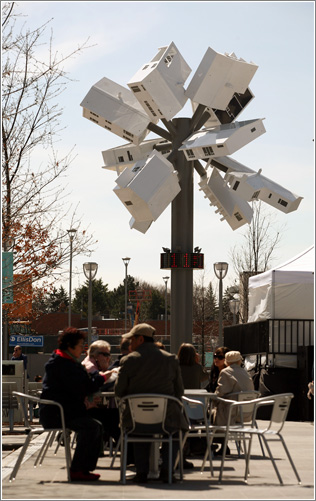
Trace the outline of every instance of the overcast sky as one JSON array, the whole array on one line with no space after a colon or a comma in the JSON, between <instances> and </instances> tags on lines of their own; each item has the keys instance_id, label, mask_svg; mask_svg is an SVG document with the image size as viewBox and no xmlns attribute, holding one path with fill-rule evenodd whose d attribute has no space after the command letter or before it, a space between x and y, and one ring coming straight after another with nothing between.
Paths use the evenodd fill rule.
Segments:
<instances>
[{"instance_id":1,"label":"overcast sky","mask_svg":"<svg viewBox=\"0 0 316 501\"><path fill-rule=\"evenodd\" d=\"M276 217L276 224L286 228L272 265L281 264L311 246L314 241L314 60L314 2L153 2L92 2L56 2L18 2L18 11L26 15L25 21L29 27L37 27L52 18L51 26L54 37L54 48L65 54L90 37L90 48L68 63L66 68L72 80L59 100L64 110L61 124L66 127L60 138L57 149L62 156L73 148L77 159L71 164L66 181L70 201L77 205L83 221L98 242L96 250L91 256L75 257L73 264L73 288L85 282L81 265L86 261L98 262L99 268L97 276L112 289L122 283L126 271L122 259L125 255L131 258L128 274L154 284L163 285L162 277L169 273L160 269L160 255L163 247L171 247L170 205L145 234L129 229L130 214L113 192L117 173L102 169L103 161L101 152L126 143L123 139L83 118L80 103L91 87L104 76L125 87L136 71L153 58L159 47L166 46L173 41L192 70L185 85L187 87L208 47L222 53L232 53L260 66L249 86L255 98L237 119L242 120L264 118L266 133L234 154L233 158L254 170L262 169L262 174L300 196L304 197L297 211L287 215L271 208ZM241 244L247 226L234 231L220 217L198 189L199 176L195 175L194 246L200 246L205 255L205 280L218 287L212 266L215 261L227 261L230 266L224 286L232 284L235 276L230 258L232 248ZM191 106L187 105L177 116L191 116ZM194 271L194 278L199 281L202 271ZM65 221L65 231L71 222Z\"/></svg>"}]
</instances>

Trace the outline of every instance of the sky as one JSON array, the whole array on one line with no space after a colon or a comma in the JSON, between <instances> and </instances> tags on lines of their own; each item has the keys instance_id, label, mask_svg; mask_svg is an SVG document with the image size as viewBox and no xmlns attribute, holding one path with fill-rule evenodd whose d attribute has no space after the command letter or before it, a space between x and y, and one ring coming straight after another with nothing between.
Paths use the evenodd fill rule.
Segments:
<instances>
[{"instance_id":1,"label":"sky","mask_svg":"<svg viewBox=\"0 0 316 501\"><path fill-rule=\"evenodd\" d=\"M58 102L63 108L61 123L64 129L56 146L61 157L72 149L76 156L69 168L65 182L68 201L77 207L83 224L98 242L91 256L76 256L73 261L73 289L86 283L81 265L88 260L98 263L97 277L112 290L124 281L125 267L122 258L129 256L128 274L154 285L163 286L163 276L170 275L170 270L160 270L160 255L163 247L171 247L171 205L166 209L145 234L129 228L130 214L113 192L116 182L116 172L103 169L102 151L118 146L127 144L125 140L83 118L80 103L93 85L102 78L106 77L125 87L133 75L156 55L158 48L174 42L183 57L192 70L185 84L186 89L208 47L223 54L233 52L240 57L259 66L249 86L255 97L237 119L242 120L264 118L266 133L234 154L232 158L256 171L262 168L262 174L303 198L297 211L286 214L271 208L277 227L284 228L280 244L274 255L272 266L280 265L314 244L314 133L315 105L314 2L237 2L180 1L176 2L125 2L89 1L85 2L23 1L18 3L17 11L24 15L28 27L35 28L52 18L49 28L53 31L53 47L61 54L68 53L88 39L90 47L64 66L71 80ZM212 281L215 291L218 283L213 270L213 262L228 261L229 267L224 287L233 284L236 276L231 259L232 249L243 244L246 226L233 231L204 197L198 186L199 176L195 173L194 186L194 246L200 246L205 257L205 271L194 271L194 280L199 281L203 275L205 283ZM191 106L188 102L176 116L192 117ZM70 221L65 221L65 230L69 228ZM146 139L158 137L151 133ZM42 161L40 151L37 161Z\"/></svg>"}]
</instances>

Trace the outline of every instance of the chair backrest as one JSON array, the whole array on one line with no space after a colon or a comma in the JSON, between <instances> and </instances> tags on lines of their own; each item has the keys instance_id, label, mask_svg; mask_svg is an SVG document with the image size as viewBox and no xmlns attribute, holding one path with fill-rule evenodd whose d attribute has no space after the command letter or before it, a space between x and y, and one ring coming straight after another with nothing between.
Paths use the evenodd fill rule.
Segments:
<instances>
[{"instance_id":1,"label":"chair backrest","mask_svg":"<svg viewBox=\"0 0 316 501\"><path fill-rule=\"evenodd\" d=\"M13 392L17 390L17 382L3 382L2 385L2 408L7 409L17 409L18 407L18 403L14 395L13 396Z\"/></svg>"},{"instance_id":2,"label":"chair backrest","mask_svg":"<svg viewBox=\"0 0 316 501\"><path fill-rule=\"evenodd\" d=\"M121 418L127 404L129 407L132 420L132 429L128 430L128 433L135 433L145 435L154 433L161 434L169 433L165 428L165 423L168 401L173 400L177 401L182 407L182 403L174 397L168 395L156 394L132 394L121 398L118 403ZM122 418L121 420L121 428L122 426Z\"/></svg>"},{"instance_id":3,"label":"chair backrest","mask_svg":"<svg viewBox=\"0 0 316 501\"><path fill-rule=\"evenodd\" d=\"M200 422L205 421L206 414L205 409L205 400L203 399L194 398L194 399L183 396L182 400L187 417L190 422Z\"/></svg>"},{"instance_id":4,"label":"chair backrest","mask_svg":"<svg viewBox=\"0 0 316 501\"><path fill-rule=\"evenodd\" d=\"M227 395L226 394L226 398L230 400L243 401L252 401L260 396L260 392L255 390L250 390L246 391L234 392ZM254 408L254 404L253 402L248 405L246 405L239 407L239 421L242 423L251 421Z\"/></svg>"},{"instance_id":5,"label":"chair backrest","mask_svg":"<svg viewBox=\"0 0 316 501\"><path fill-rule=\"evenodd\" d=\"M29 382L28 385L28 393L35 396L38 396L38 392L42 390L42 382Z\"/></svg>"},{"instance_id":6,"label":"chair backrest","mask_svg":"<svg viewBox=\"0 0 316 501\"><path fill-rule=\"evenodd\" d=\"M281 431L284 425L285 421L287 417L292 398L294 397L294 393L284 393L280 394L272 395L259 399L260 401L256 406L256 413L259 406L260 407L270 400L272 406L271 411L270 418L267 424L267 429L272 430L277 433Z\"/></svg>"},{"instance_id":7,"label":"chair backrest","mask_svg":"<svg viewBox=\"0 0 316 501\"><path fill-rule=\"evenodd\" d=\"M35 396L14 391L12 395L15 395L21 406L23 412L25 424L28 428L32 428L32 427L29 421L28 412L28 404L30 401L34 403L49 405L53 406L57 406L59 409L61 421L61 426L55 429L62 429L65 434L66 432L66 428L63 408L60 403L52 400L42 399Z\"/></svg>"}]
</instances>

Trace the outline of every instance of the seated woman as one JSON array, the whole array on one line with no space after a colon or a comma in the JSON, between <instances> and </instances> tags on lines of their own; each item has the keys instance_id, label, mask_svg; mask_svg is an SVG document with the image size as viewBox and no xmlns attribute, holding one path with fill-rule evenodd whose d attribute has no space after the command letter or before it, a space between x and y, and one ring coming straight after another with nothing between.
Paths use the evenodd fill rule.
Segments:
<instances>
[{"instance_id":1,"label":"seated woman","mask_svg":"<svg viewBox=\"0 0 316 501\"><path fill-rule=\"evenodd\" d=\"M101 340L97 340L90 345L88 351L87 355L82 362L86 369L88 373L93 374L98 374L104 376L104 385L100 391L108 391L107 389L108 383L111 383L111 378L113 378L113 384L119 368L116 367L109 370L111 359L111 345L107 341Z\"/></svg>"},{"instance_id":2,"label":"seated woman","mask_svg":"<svg viewBox=\"0 0 316 501\"><path fill-rule=\"evenodd\" d=\"M100 391L112 391L115 379L111 382L111 378L117 375L119 370L117 367L110 370L108 370L111 360L110 345L106 340L97 340L89 346L87 357L82 361L82 365L86 368L87 372L92 375L101 375L104 379L104 384L100 387ZM102 422L104 435L103 436L104 443L108 441L109 437L112 437L116 443L120 437L119 422L119 415L118 410L115 405L106 406L97 404L92 401L88 405L90 415ZM101 454L104 452L102 447Z\"/></svg>"},{"instance_id":3,"label":"seated woman","mask_svg":"<svg viewBox=\"0 0 316 501\"><path fill-rule=\"evenodd\" d=\"M183 383L185 389L197 389L201 388L201 383L208 379L208 375L207 373L199 362L198 355L193 345L189 343L182 343L179 349L178 354Z\"/></svg>"},{"instance_id":4,"label":"seated woman","mask_svg":"<svg viewBox=\"0 0 316 501\"><path fill-rule=\"evenodd\" d=\"M188 343L182 343L178 352L178 356L183 383L185 389L201 389L201 383L208 379L208 375L207 373L199 362L198 354L192 344ZM190 454L196 454L200 453L204 454L206 445L205 439L191 437L187 440L184 453L184 457ZM193 468L194 464L184 459L183 464L185 469Z\"/></svg>"},{"instance_id":5,"label":"seated woman","mask_svg":"<svg viewBox=\"0 0 316 501\"><path fill-rule=\"evenodd\" d=\"M103 376L97 375L90 376L80 362L80 356L84 348L85 334L74 327L67 327L58 338L58 349L54 351L51 357L45 366L45 374L43 380L43 390L40 398L59 402L63 406L66 426L77 433L77 445L72 459L70 471L71 480L84 481L98 480L100 475L91 473L96 467L102 440L102 424L91 416L86 408L85 401L87 396L96 392L104 382ZM44 428L52 428L61 426L58 408L41 404L39 414L40 422Z\"/></svg>"},{"instance_id":6,"label":"seated woman","mask_svg":"<svg viewBox=\"0 0 316 501\"><path fill-rule=\"evenodd\" d=\"M216 389L217 385L218 378L222 369L226 368L225 355L230 349L224 346L216 348L213 355L213 363L211 367L210 373L209 384L205 387L209 392L214 393Z\"/></svg>"}]
</instances>

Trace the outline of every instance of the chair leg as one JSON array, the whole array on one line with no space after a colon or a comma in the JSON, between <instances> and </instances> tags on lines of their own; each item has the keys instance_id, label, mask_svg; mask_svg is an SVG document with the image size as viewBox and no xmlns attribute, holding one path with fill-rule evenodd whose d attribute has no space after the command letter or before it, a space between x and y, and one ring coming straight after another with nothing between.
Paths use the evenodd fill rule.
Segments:
<instances>
[{"instance_id":1,"label":"chair leg","mask_svg":"<svg viewBox=\"0 0 316 501\"><path fill-rule=\"evenodd\" d=\"M291 456L283 438L279 433L278 435L283 445L284 449L286 453L290 463L295 474L299 484L301 484L301 480L298 473Z\"/></svg>"},{"instance_id":2,"label":"chair leg","mask_svg":"<svg viewBox=\"0 0 316 501\"><path fill-rule=\"evenodd\" d=\"M249 473L249 467L251 451L252 441L253 436L251 435L249 439L248 450L249 451L245 451L246 457L246 461L245 472L244 479L247 484L247 480Z\"/></svg>"},{"instance_id":3,"label":"chair leg","mask_svg":"<svg viewBox=\"0 0 316 501\"><path fill-rule=\"evenodd\" d=\"M266 447L270 458L276 473L278 478L281 485L283 485L283 481L281 477L275 461L269 446L267 441L263 435L262 437L264 441Z\"/></svg>"},{"instance_id":4,"label":"chair leg","mask_svg":"<svg viewBox=\"0 0 316 501\"><path fill-rule=\"evenodd\" d=\"M66 432L66 436L64 441L65 455L67 472L67 476L69 483L71 480L70 472L71 460L71 454L70 435L68 438L67 434L67 430Z\"/></svg>"},{"instance_id":5,"label":"chair leg","mask_svg":"<svg viewBox=\"0 0 316 501\"><path fill-rule=\"evenodd\" d=\"M121 436L120 436L115 449L114 454L112 457L112 460L110 465L110 469L112 469L114 465L115 460L117 456L119 450L121 446Z\"/></svg>"},{"instance_id":6,"label":"chair leg","mask_svg":"<svg viewBox=\"0 0 316 501\"><path fill-rule=\"evenodd\" d=\"M23 446L15 464L10 476L9 479L10 482L15 479L21 464L24 456L28 447L30 442L33 435L31 431L27 436Z\"/></svg>"},{"instance_id":7,"label":"chair leg","mask_svg":"<svg viewBox=\"0 0 316 501\"><path fill-rule=\"evenodd\" d=\"M127 436L125 435L124 439L121 435L121 468L120 472L121 480L122 484L126 485L126 475L127 455L127 446L128 448Z\"/></svg>"},{"instance_id":8,"label":"chair leg","mask_svg":"<svg viewBox=\"0 0 316 501\"><path fill-rule=\"evenodd\" d=\"M12 432L14 428L14 409L9 409L9 414L8 412L9 420L9 426L10 432Z\"/></svg>"},{"instance_id":9,"label":"chair leg","mask_svg":"<svg viewBox=\"0 0 316 501\"><path fill-rule=\"evenodd\" d=\"M170 434L169 439L169 449L168 466L168 483L171 484L172 484L172 450L173 446L172 441L172 437Z\"/></svg>"},{"instance_id":10,"label":"chair leg","mask_svg":"<svg viewBox=\"0 0 316 501\"><path fill-rule=\"evenodd\" d=\"M183 437L182 432L183 431L179 430L179 449L180 467L180 479L183 480Z\"/></svg>"},{"instance_id":11,"label":"chair leg","mask_svg":"<svg viewBox=\"0 0 316 501\"><path fill-rule=\"evenodd\" d=\"M48 449L52 444L55 436L56 434L57 433L53 431L49 431L45 440L41 448L34 464L35 469L38 463L40 467L42 464Z\"/></svg>"},{"instance_id":12,"label":"chair leg","mask_svg":"<svg viewBox=\"0 0 316 501\"><path fill-rule=\"evenodd\" d=\"M187 439L189 432L186 432L183 438L182 431L180 430L181 431L182 443L182 452L183 450L183 449L187 440ZM180 460L180 449L175 461L174 467L175 471L177 467ZM183 458L183 453L182 456Z\"/></svg>"},{"instance_id":13,"label":"chair leg","mask_svg":"<svg viewBox=\"0 0 316 501\"><path fill-rule=\"evenodd\" d=\"M224 441L223 448L221 464L220 472L219 476L218 483L221 483L222 479L223 472L225 459L226 457L226 451L228 440L228 434L226 433Z\"/></svg>"}]
</instances>

